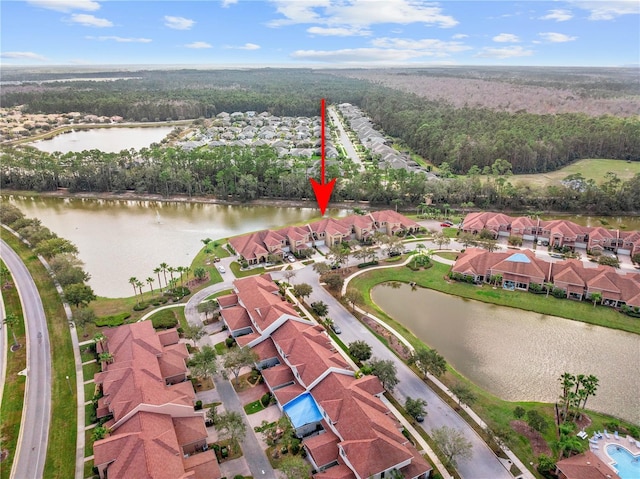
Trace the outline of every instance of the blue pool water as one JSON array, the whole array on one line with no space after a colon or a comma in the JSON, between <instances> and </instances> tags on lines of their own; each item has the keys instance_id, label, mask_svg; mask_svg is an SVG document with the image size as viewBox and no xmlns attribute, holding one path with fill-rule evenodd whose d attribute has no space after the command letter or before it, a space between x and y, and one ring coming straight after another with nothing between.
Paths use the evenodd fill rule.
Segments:
<instances>
[{"instance_id":1,"label":"blue pool water","mask_svg":"<svg viewBox=\"0 0 640 479\"><path fill-rule=\"evenodd\" d=\"M625 448L611 444L606 447L607 454L615 461L614 466L618 472L618 475L623 479L640 479L640 456L634 456Z\"/></svg>"},{"instance_id":2,"label":"blue pool water","mask_svg":"<svg viewBox=\"0 0 640 479\"><path fill-rule=\"evenodd\" d=\"M306 424L318 421L322 419L322 416L314 399L309 393L304 393L283 406L284 411L290 419L293 425L296 429Z\"/></svg>"}]
</instances>

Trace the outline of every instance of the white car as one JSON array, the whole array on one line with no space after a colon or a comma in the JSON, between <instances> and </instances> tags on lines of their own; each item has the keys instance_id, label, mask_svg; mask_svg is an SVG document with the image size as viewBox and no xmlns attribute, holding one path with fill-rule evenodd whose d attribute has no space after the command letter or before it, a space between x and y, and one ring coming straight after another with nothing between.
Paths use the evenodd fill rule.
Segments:
<instances>
[{"instance_id":1,"label":"white car","mask_svg":"<svg viewBox=\"0 0 640 479\"><path fill-rule=\"evenodd\" d=\"M218 269L220 273L225 273L226 271L224 267L225 266L220 265L219 264Z\"/></svg>"},{"instance_id":2,"label":"white car","mask_svg":"<svg viewBox=\"0 0 640 479\"><path fill-rule=\"evenodd\" d=\"M293 255L289 255L287 258L287 259L290 263L294 263L296 260L296 259Z\"/></svg>"}]
</instances>

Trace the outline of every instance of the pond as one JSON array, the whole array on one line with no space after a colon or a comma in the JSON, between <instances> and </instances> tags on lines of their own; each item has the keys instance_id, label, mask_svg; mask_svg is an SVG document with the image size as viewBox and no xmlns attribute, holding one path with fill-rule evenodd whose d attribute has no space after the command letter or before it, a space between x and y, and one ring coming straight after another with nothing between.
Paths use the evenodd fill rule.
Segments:
<instances>
[{"instance_id":1,"label":"pond","mask_svg":"<svg viewBox=\"0 0 640 479\"><path fill-rule=\"evenodd\" d=\"M49 153L57 151L64 153L96 149L104 152L115 153L132 148L138 150L145 147L149 147L152 143L158 143L168 135L175 127L169 126L156 126L152 127L114 127L71 130L57 135L49 139L32 142L29 145Z\"/></svg>"},{"instance_id":2,"label":"pond","mask_svg":"<svg viewBox=\"0 0 640 479\"><path fill-rule=\"evenodd\" d=\"M99 296L110 297L132 297L131 285L127 281L133 276L142 281L148 277L154 277L153 269L163 262L174 267L190 265L194 257L204 246L201 240L207 238L218 239L266 228L278 227L297 222L309 222L319 217L319 210L314 208L275 207L269 206L232 206L197 203L49 198L11 195L10 200L28 217L41 219L42 223L58 235L71 241L79 248L79 258L85 262L85 269L91 276L89 283ZM327 214L345 216L348 210L329 209Z\"/></svg>"},{"instance_id":3,"label":"pond","mask_svg":"<svg viewBox=\"0 0 640 479\"><path fill-rule=\"evenodd\" d=\"M557 378L564 372L575 374L594 374L600 381L596 396L589 398L586 407L640 423L640 383L638 379L638 366L640 358L640 337L634 334L526 311L461 298L427 289L413 289L407 284L384 284L372 289L372 299L383 310L414 333L422 341L441 352L453 367L477 385L506 400L555 402L561 393Z\"/></svg>"}]
</instances>

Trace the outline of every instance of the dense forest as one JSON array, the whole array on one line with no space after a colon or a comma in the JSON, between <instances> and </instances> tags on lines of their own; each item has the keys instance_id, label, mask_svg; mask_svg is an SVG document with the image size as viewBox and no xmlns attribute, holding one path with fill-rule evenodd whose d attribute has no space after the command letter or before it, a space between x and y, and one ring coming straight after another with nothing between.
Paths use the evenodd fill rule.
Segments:
<instances>
[{"instance_id":1,"label":"dense forest","mask_svg":"<svg viewBox=\"0 0 640 479\"><path fill-rule=\"evenodd\" d=\"M640 121L637 117L591 116L584 113L536 114L524 111L510 112L484 108L458 107L446 101L435 101L367 81L310 69L257 69L253 70L187 70L110 72L118 80L99 82L86 80L69 82L62 73L56 74L58 81L51 83L37 83L43 76L12 72L3 75L3 79L27 83L4 86L1 97L3 106L25 105L28 112L55 113L77 111L82 113L109 116L118 115L133 121L211 117L223 111L267 111L275 115L313 116L318 114L319 98L326 98L328 103L348 102L360 106L383 132L399 139L421 156L436 165L446 162L453 172L466 173L474 164L482 168L501 158L511 162L513 173L533 173L554 170L575 160L585 158L609 158L640 161ZM611 91L622 89L624 94L630 93L614 81ZM589 86L581 79L581 90ZM514 77L520 81L526 76L522 74ZM491 80L503 84L504 79ZM604 88L599 82L598 93Z\"/></svg>"},{"instance_id":2,"label":"dense forest","mask_svg":"<svg viewBox=\"0 0 640 479\"><path fill-rule=\"evenodd\" d=\"M281 199L308 199L314 197L308 178L318 178L318 160L280 158L272 148L263 146L254 148L225 147L187 151L174 147L145 149L138 152L126 150L119 153L106 153L95 150L78 153L48 154L32 148L22 149L4 148L0 160L0 189L54 191L61 187L73 192L129 192L157 194L166 197L185 195L190 197L207 196L225 200L248 201L260 198ZM449 207L546 211L575 211L603 214L640 211L640 173L625 182L610 172L600 184L576 174L567 185L538 188L510 183L503 159L496 162L493 174L483 181L479 175L474 175L426 181L424 174L391 169L387 170L372 168L362 171L348 160L327 166L327 178L339 177L331 201L365 200L374 205L387 205L401 209L415 208L430 198L436 207Z\"/></svg>"}]
</instances>

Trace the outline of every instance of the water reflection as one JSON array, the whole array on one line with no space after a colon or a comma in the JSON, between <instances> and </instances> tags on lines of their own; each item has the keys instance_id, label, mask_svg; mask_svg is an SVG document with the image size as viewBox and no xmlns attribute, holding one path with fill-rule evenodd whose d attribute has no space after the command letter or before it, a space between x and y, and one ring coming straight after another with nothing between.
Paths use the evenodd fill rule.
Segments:
<instances>
[{"instance_id":1,"label":"water reflection","mask_svg":"<svg viewBox=\"0 0 640 479\"><path fill-rule=\"evenodd\" d=\"M387 313L409 329L420 339L443 354L452 366L481 387L507 400L535 400L554 402L559 396L557 377L565 371L577 374L594 374L601 380L597 395L589 400L590 408L640 423L640 385L637 374L640 349L640 337L633 334L555 317L464 299L422 288L413 291L409 285L402 284L400 288L379 286L372 289L372 299Z\"/></svg>"},{"instance_id":2,"label":"water reflection","mask_svg":"<svg viewBox=\"0 0 640 479\"><path fill-rule=\"evenodd\" d=\"M175 267L189 265L194 257L203 246L201 240L205 238L217 239L266 228L272 228L296 222L306 222L319 218L319 210L312 208L286 208L263 206L240 206L137 200L99 200L76 198L65 199L42 197L10 196L10 200L29 217L39 218L43 224L60 236L72 241L79 248L79 256L85 263L85 268L91 276L90 284L99 296L124 297L131 295L131 287L127 280L133 276L142 279L152 276L153 269L163 262ZM343 216L347 214L347 210L333 210L328 214Z\"/></svg>"}]
</instances>

